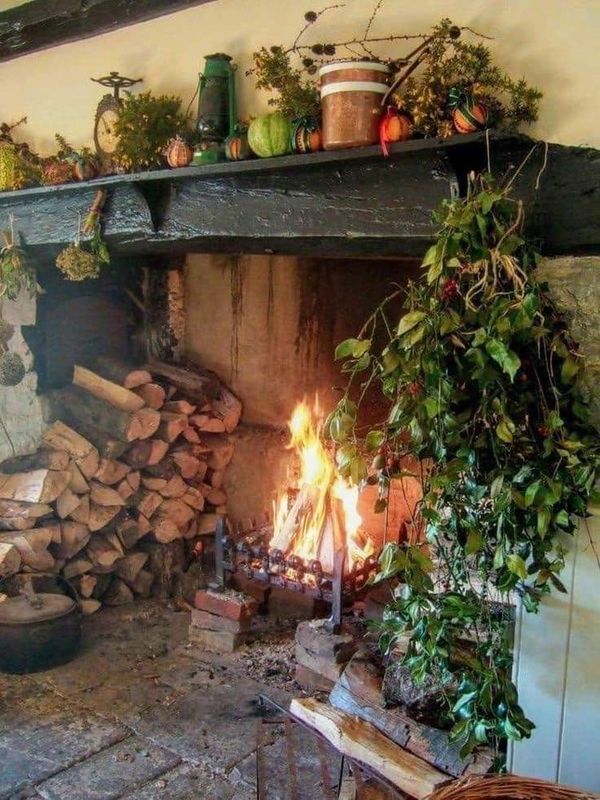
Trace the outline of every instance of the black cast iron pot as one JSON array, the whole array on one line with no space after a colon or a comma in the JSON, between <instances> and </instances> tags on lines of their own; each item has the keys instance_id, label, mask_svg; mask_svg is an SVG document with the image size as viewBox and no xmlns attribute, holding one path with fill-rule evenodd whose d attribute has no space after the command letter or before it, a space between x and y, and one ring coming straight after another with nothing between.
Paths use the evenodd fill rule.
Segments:
<instances>
[{"instance_id":1,"label":"black cast iron pot","mask_svg":"<svg viewBox=\"0 0 600 800\"><path fill-rule=\"evenodd\" d=\"M81 613L77 594L73 586L61 576L36 576L30 578L17 589L18 594L7 597L0 605L0 671L16 674L24 674L48 669L68 662L78 653L81 640ZM51 591L36 591L31 581L42 579L54 582L54 586L47 586ZM56 588L59 583L69 594L59 593Z\"/></svg>"}]
</instances>

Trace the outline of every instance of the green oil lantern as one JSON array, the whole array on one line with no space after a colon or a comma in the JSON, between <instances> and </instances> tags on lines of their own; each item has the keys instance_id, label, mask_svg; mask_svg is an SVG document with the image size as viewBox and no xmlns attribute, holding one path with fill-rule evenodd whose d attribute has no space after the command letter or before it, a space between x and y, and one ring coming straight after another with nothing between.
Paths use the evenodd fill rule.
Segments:
<instances>
[{"instance_id":1,"label":"green oil lantern","mask_svg":"<svg viewBox=\"0 0 600 800\"><path fill-rule=\"evenodd\" d=\"M193 162L195 164L213 163L224 158L223 141L234 132L237 119L236 115L235 84L234 78L236 67L229 55L222 53L205 56L205 65L204 72L200 73L198 91L198 114L196 126L196 145Z\"/></svg>"}]
</instances>

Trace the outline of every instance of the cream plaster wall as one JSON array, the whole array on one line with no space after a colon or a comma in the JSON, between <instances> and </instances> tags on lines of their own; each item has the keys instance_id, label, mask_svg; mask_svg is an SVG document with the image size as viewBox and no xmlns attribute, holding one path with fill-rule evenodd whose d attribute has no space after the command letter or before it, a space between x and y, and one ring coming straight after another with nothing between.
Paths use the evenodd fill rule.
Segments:
<instances>
[{"instance_id":1,"label":"cream plaster wall","mask_svg":"<svg viewBox=\"0 0 600 800\"><path fill-rule=\"evenodd\" d=\"M244 77L253 50L263 44L291 43L302 24L304 11L326 5L312 0L220 0L90 39L25 56L0 65L0 119L12 121L28 114L29 122L22 134L44 153L51 149L54 132L60 131L77 146L90 142L94 111L102 90L88 79L113 70L145 79L144 87L157 92L178 93L187 105L195 90L196 78L205 54L221 50L230 53L239 65L238 89L241 115L255 114L264 109L267 97L254 91L252 78ZM600 3L596 0L452 0L451 4L434 0L385 0L372 31L386 36L390 31L423 32L444 16L496 37L490 44L499 62L518 77L524 75L545 92L541 118L531 133L544 139L567 144L600 146L600 128L597 123L596 82L600 69L598 41L600 30ZM315 25L314 36L339 38L361 30L371 12L375 0L346 0L344 8L330 12Z\"/></svg>"}]
</instances>

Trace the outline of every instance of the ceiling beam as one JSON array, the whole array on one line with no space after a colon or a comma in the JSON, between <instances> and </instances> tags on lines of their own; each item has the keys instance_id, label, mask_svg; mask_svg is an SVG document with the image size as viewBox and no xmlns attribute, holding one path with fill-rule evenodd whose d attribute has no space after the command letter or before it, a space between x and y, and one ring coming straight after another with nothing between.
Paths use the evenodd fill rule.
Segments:
<instances>
[{"instance_id":1,"label":"ceiling beam","mask_svg":"<svg viewBox=\"0 0 600 800\"><path fill-rule=\"evenodd\" d=\"M65 43L87 38L188 8L216 0L31 0L16 7L0 13L0 62Z\"/></svg>"}]
</instances>

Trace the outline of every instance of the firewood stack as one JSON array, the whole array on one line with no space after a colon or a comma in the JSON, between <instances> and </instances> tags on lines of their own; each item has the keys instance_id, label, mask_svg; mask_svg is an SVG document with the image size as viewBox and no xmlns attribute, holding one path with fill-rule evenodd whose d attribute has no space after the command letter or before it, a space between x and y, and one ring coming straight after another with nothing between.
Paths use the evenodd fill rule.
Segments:
<instances>
[{"instance_id":1,"label":"firewood stack","mask_svg":"<svg viewBox=\"0 0 600 800\"><path fill-rule=\"evenodd\" d=\"M85 612L91 613L104 604L117 605L150 595L154 576L150 568L150 548L184 539L189 540L213 532L220 516L226 513L226 494L223 488L224 472L234 453L229 435L239 423L242 403L210 372L155 361L138 369L109 358L100 358L94 371L75 365L72 385L53 392L50 401L53 422L44 434L39 450L33 454L13 457L0 464L0 578L20 572L56 572L75 582Z\"/></svg>"}]
</instances>

